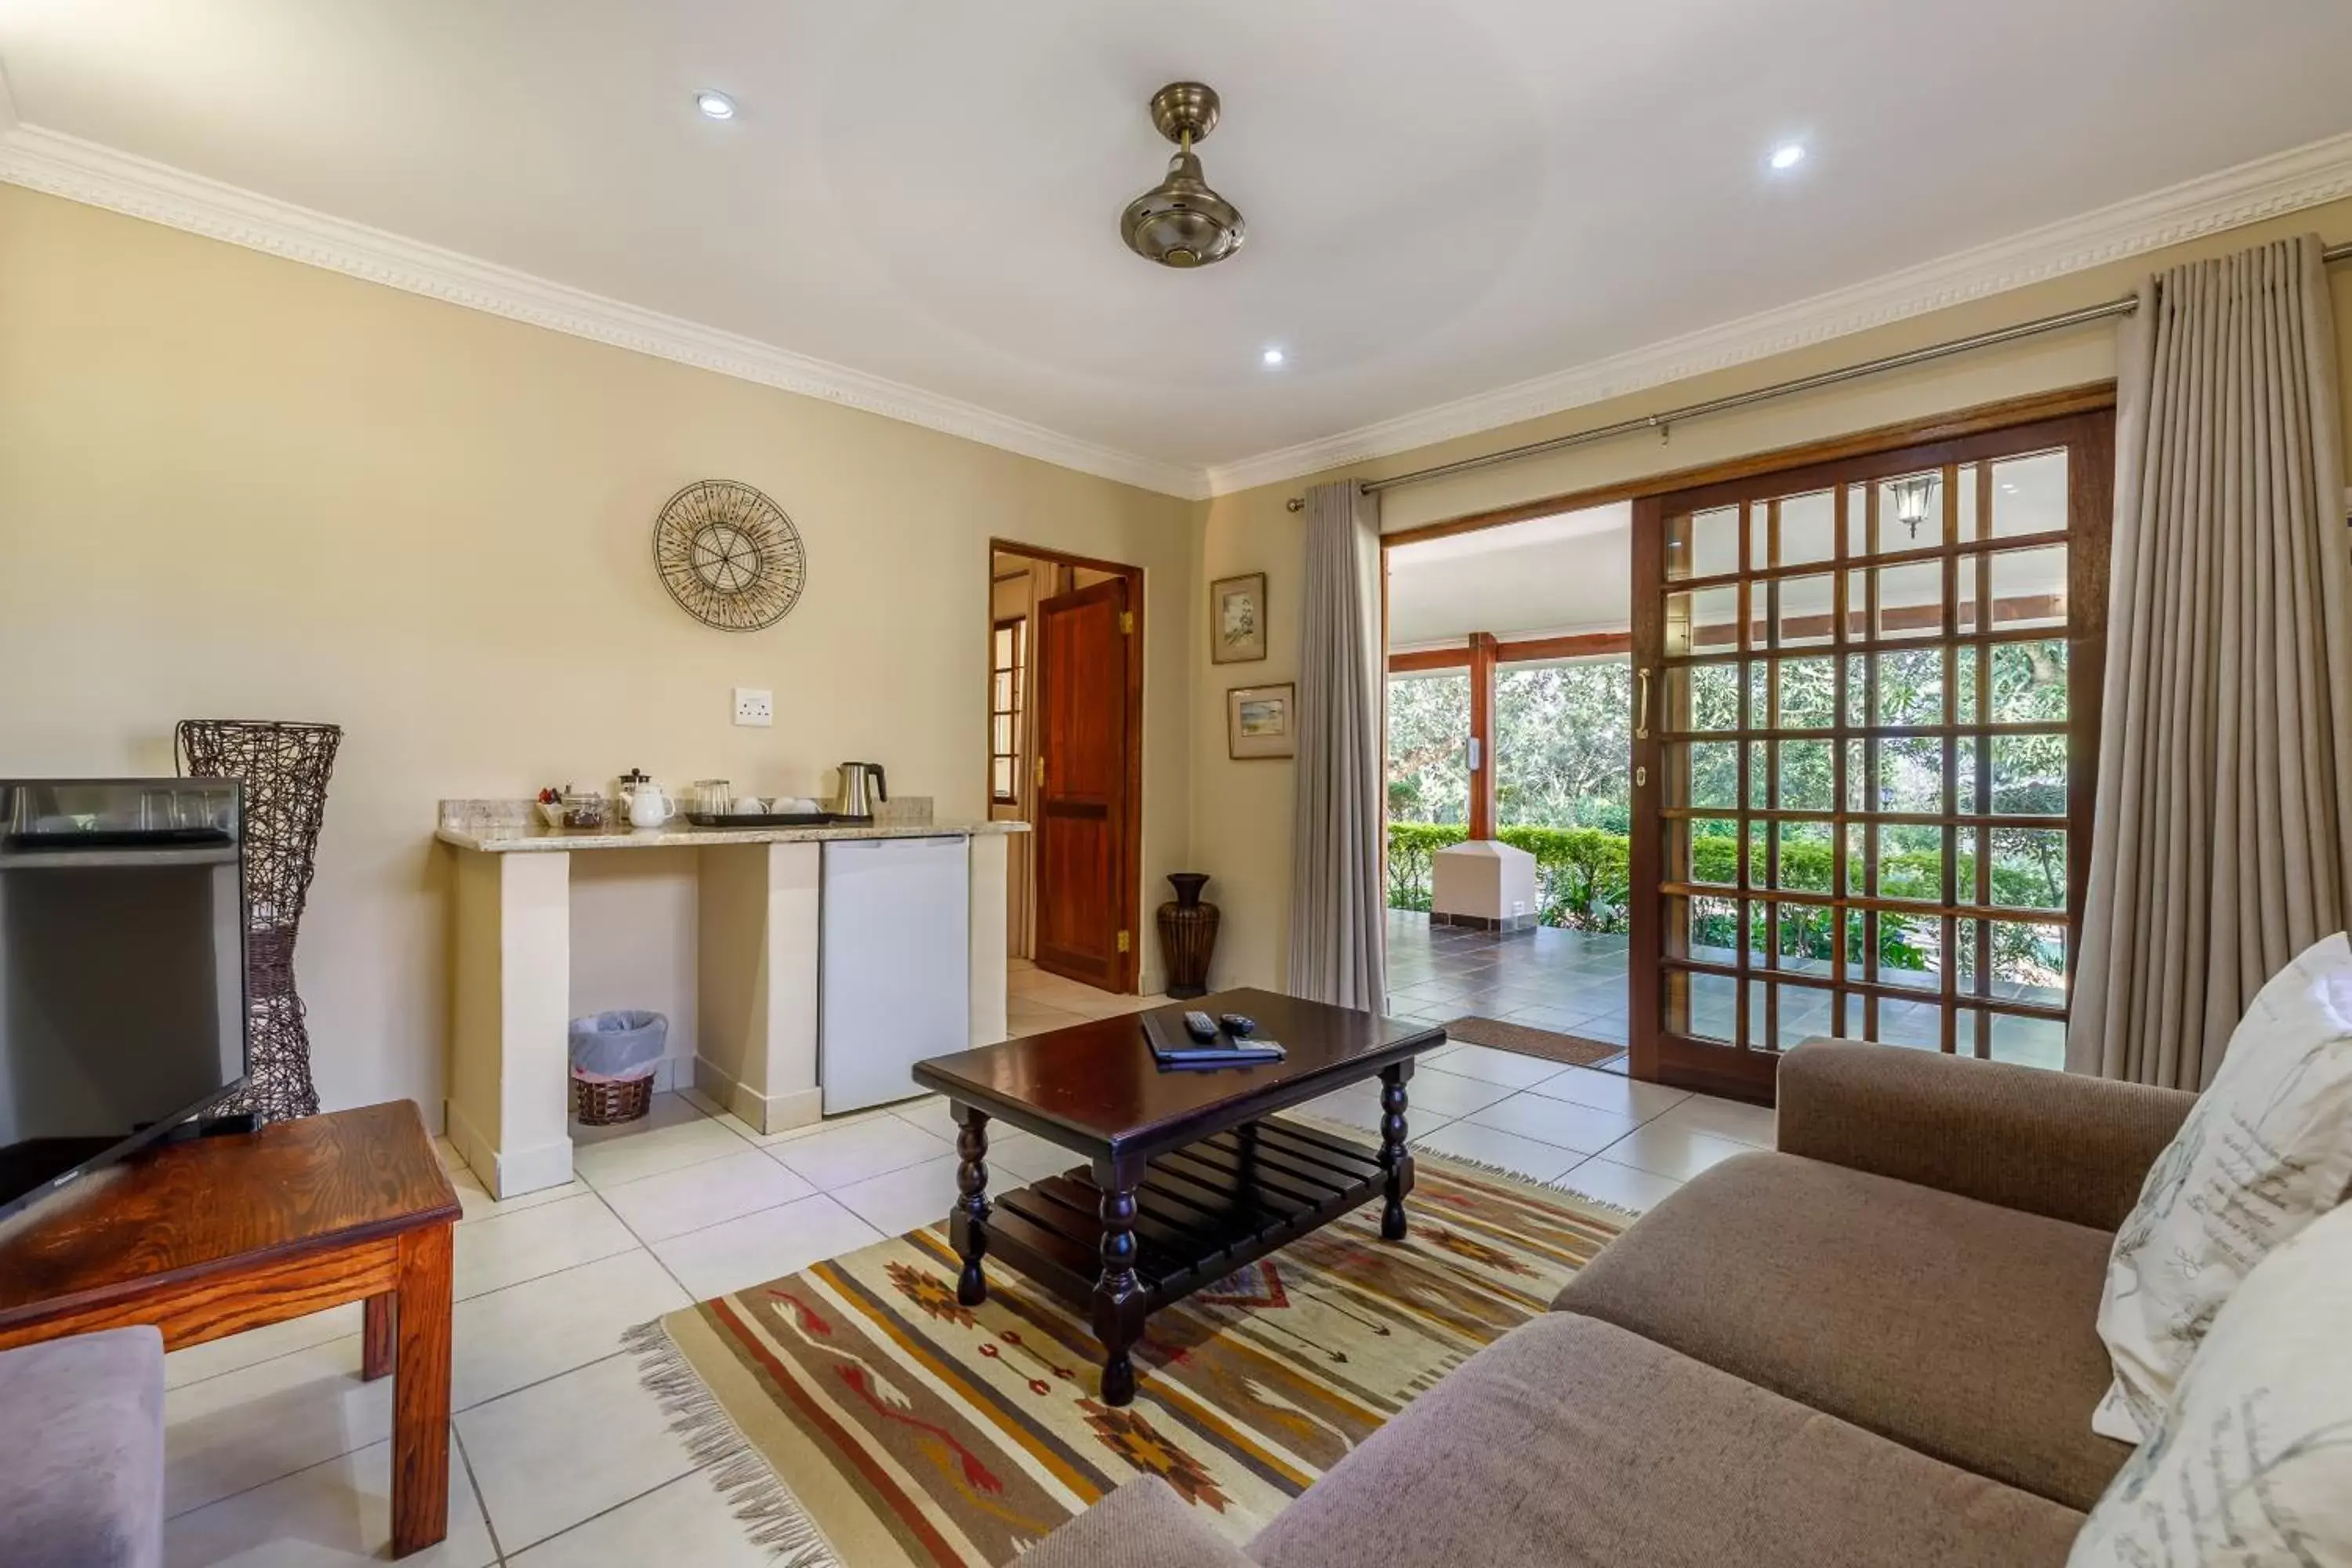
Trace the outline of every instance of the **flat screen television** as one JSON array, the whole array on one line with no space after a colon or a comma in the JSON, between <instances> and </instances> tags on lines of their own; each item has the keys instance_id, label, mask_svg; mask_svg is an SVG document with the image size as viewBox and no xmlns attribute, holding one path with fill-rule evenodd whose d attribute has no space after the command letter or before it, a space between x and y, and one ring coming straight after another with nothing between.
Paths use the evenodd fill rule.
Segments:
<instances>
[{"instance_id":1,"label":"flat screen television","mask_svg":"<svg viewBox=\"0 0 2352 1568\"><path fill-rule=\"evenodd\" d=\"M243 1082L247 1059L242 797L237 782L214 779L0 781L0 1218L201 1116Z\"/></svg>"}]
</instances>

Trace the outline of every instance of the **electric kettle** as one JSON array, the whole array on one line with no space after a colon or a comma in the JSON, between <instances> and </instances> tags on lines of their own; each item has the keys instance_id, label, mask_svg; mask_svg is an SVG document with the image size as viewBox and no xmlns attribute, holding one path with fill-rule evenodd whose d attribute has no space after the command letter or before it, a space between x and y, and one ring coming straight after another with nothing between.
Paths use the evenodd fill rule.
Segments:
<instances>
[{"instance_id":1,"label":"electric kettle","mask_svg":"<svg viewBox=\"0 0 2352 1568\"><path fill-rule=\"evenodd\" d=\"M839 764L839 794L830 810L838 816L864 819L872 817L874 803L888 799L884 770L880 764L849 760ZM869 773L872 780L872 793L869 797L867 780Z\"/></svg>"}]
</instances>

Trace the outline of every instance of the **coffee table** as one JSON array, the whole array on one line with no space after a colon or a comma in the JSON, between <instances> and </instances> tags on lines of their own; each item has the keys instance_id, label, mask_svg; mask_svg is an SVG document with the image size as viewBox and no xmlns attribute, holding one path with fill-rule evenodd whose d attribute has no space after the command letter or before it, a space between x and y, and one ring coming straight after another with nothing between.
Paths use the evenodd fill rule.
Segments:
<instances>
[{"instance_id":1,"label":"coffee table","mask_svg":"<svg viewBox=\"0 0 2352 1568\"><path fill-rule=\"evenodd\" d=\"M1445 1042L1444 1029L1256 990L1233 990L1197 1000L1203 1012L1248 1014L1288 1051L1282 1063L1204 1071L1160 1069L1132 1014L919 1062L915 1081L949 1098L960 1124L958 1199L950 1214L950 1240L962 1261L958 1300L968 1307L985 1300L984 1258L994 1255L1090 1314L1104 1352L1102 1400L1116 1407L1134 1398L1131 1351L1149 1315L1379 1195L1383 1238L1402 1240L1413 1173L1405 1116L1413 1058ZM991 1199L985 1157L992 1118L1084 1156L1088 1164ZM1382 1134L1376 1149L1276 1119L1272 1113L1375 1076L1381 1082Z\"/></svg>"}]
</instances>

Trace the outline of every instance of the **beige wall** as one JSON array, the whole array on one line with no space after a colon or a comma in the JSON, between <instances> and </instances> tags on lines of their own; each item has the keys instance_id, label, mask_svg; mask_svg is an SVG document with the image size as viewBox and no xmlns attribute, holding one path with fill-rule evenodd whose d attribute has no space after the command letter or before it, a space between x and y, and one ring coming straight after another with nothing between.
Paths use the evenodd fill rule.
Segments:
<instances>
[{"instance_id":1,"label":"beige wall","mask_svg":"<svg viewBox=\"0 0 2352 1568\"><path fill-rule=\"evenodd\" d=\"M1212 984L1278 984L1286 965L1293 766L1286 762L1228 762L1223 733L1225 688L1296 679L1303 519L1283 506L1310 483L1352 475L1370 479L1685 405L2124 295L2150 271L2293 233L2317 232L2332 243L2352 239L2352 202L2343 202L1801 351L1553 416L1300 479L1222 497L1206 505L1194 577L1203 602L1208 582L1236 574L1265 570L1268 578L1270 654L1262 664L1212 666L1204 640L1194 643L1192 851L1224 913ZM2114 376L2116 327L2103 323L1774 403L1675 428L1667 441L1636 436L1382 495L1384 531L1695 466L1979 404ZM2332 277L2347 420L2352 420L2352 268L2336 268Z\"/></svg>"},{"instance_id":2,"label":"beige wall","mask_svg":"<svg viewBox=\"0 0 2352 1568\"><path fill-rule=\"evenodd\" d=\"M563 336L7 186L0 191L0 773L167 773L172 723L192 714L329 720L345 727L299 960L323 1097L332 1105L411 1095L437 1115L443 1069L448 853L430 843L437 797L520 795L545 782L602 782L635 764L674 786L716 773L760 792L830 793L830 764L846 756L883 761L894 792L934 795L944 816L982 816L990 536L1143 565L1147 592L1146 893L1189 859L1191 577L1196 507L882 418ZM791 512L807 545L811 583L797 610L771 631L740 637L701 628L669 602L649 566L652 517L677 486L713 475L755 483ZM629 940L625 876L593 892L583 929ZM774 729L731 727L730 687L772 688ZM643 954L649 986L677 988L680 952L665 942ZM679 867L646 868L651 908L677 907Z\"/></svg>"}]
</instances>

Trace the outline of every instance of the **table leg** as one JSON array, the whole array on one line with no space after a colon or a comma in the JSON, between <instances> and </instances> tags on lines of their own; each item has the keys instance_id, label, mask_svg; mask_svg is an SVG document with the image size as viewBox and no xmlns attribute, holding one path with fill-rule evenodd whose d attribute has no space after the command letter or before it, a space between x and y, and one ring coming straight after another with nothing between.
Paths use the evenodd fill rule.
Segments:
<instances>
[{"instance_id":1,"label":"table leg","mask_svg":"<svg viewBox=\"0 0 2352 1568\"><path fill-rule=\"evenodd\" d=\"M958 1283L958 1301L967 1307L981 1305L987 1296L982 1265L987 1245L986 1224L992 1210L985 1193L989 1175L986 1161L988 1113L976 1108L958 1105L960 1129L956 1144L960 1161L957 1181L959 1197L950 1216L950 1239L963 1262Z\"/></svg>"},{"instance_id":2,"label":"table leg","mask_svg":"<svg viewBox=\"0 0 2352 1568\"><path fill-rule=\"evenodd\" d=\"M394 1370L395 1358L396 1294L385 1292L367 1299L363 1304L363 1345L362 1379L369 1381L379 1379Z\"/></svg>"},{"instance_id":3,"label":"table leg","mask_svg":"<svg viewBox=\"0 0 2352 1568\"><path fill-rule=\"evenodd\" d=\"M1407 1236L1407 1220L1402 1200L1411 1188L1412 1167L1406 1119L1407 1097L1404 1083L1405 1066L1401 1064L1381 1070L1381 1103L1383 1113L1381 1123L1381 1142L1377 1158L1387 1173L1380 1233L1385 1240L1399 1241Z\"/></svg>"},{"instance_id":4,"label":"table leg","mask_svg":"<svg viewBox=\"0 0 2352 1568\"><path fill-rule=\"evenodd\" d=\"M1102 1379L1103 1403L1115 1407L1128 1405L1134 1397L1135 1377L1129 1350L1141 1334L1145 1297L1135 1269L1138 1247L1133 1231L1137 1209L1134 1176L1122 1174L1105 1184L1098 1170L1101 1270L1093 1300L1093 1327L1107 1353Z\"/></svg>"},{"instance_id":5,"label":"table leg","mask_svg":"<svg viewBox=\"0 0 2352 1568\"><path fill-rule=\"evenodd\" d=\"M403 1234L400 1240L397 1300L395 1310L396 1349L392 1489L393 1555L404 1556L443 1541L447 1526L452 1289L452 1226L445 1224Z\"/></svg>"}]
</instances>

